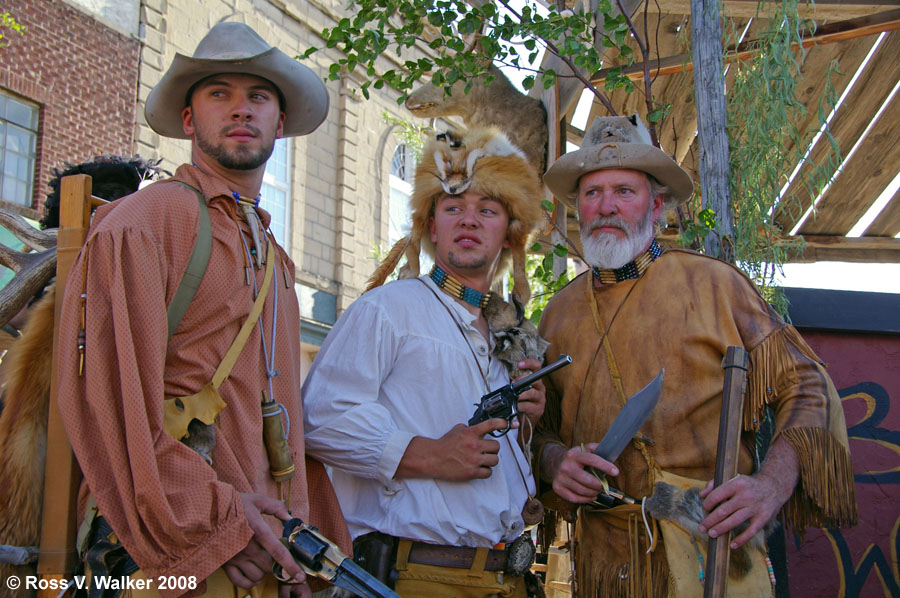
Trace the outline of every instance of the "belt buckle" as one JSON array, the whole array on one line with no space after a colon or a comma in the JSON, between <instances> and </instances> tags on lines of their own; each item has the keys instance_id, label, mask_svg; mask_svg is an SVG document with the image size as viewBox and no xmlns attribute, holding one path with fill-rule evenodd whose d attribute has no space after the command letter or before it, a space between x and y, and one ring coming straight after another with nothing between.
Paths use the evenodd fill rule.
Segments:
<instances>
[{"instance_id":1,"label":"belt buckle","mask_svg":"<svg viewBox=\"0 0 900 598\"><path fill-rule=\"evenodd\" d=\"M536 549L534 544L529 536L523 534L506 546L506 562L504 572L506 574L519 577L524 575L530 568L534 560Z\"/></svg>"}]
</instances>

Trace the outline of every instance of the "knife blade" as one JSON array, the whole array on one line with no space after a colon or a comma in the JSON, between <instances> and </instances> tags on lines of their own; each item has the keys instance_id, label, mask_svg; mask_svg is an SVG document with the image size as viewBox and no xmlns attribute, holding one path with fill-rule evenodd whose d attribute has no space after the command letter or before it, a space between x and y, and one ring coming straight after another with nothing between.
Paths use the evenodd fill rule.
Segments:
<instances>
[{"instance_id":1,"label":"knife blade","mask_svg":"<svg viewBox=\"0 0 900 598\"><path fill-rule=\"evenodd\" d=\"M665 369L663 368L650 383L629 398L594 451L595 454L610 462L614 462L620 455L656 406L660 397Z\"/></svg>"}]
</instances>

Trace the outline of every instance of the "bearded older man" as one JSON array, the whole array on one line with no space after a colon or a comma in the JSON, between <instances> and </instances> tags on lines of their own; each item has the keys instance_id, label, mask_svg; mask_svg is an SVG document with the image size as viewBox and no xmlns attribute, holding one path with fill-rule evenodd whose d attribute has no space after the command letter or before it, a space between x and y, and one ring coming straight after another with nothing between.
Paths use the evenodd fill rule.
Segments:
<instances>
[{"instance_id":1,"label":"bearded older man","mask_svg":"<svg viewBox=\"0 0 900 598\"><path fill-rule=\"evenodd\" d=\"M551 343L547 354L570 353L574 359L573 367L549 377L546 407L536 438L541 477L570 511L577 509L577 576L580 596L699 596L703 592L701 540L660 521L661 538L643 525L640 507L626 504L607 509L591 506L605 487L588 467L607 473L610 485L635 498L648 497L657 481L703 489L699 531L714 537L736 530L731 547L739 549L780 511L785 523L799 532L809 525L851 525L857 517L845 424L839 399L823 365L794 329L775 314L744 275L726 263L688 251L660 251L652 228L663 212L690 198L694 189L690 177L662 151L651 145L645 126L635 117L597 118L586 135L583 147L560 158L543 178L552 191L577 211L586 261L593 267L558 293L543 313L540 332ZM728 346L743 346L749 353L751 364L737 477L712 490L723 379L722 360ZM629 396L647 384L664 367L665 375L659 404L614 465L592 452ZM763 552L749 551L750 572L729 583L729 595L768 596L774 591ZM765 460L758 461L754 440L767 406L773 408L777 431Z\"/></svg>"}]
</instances>

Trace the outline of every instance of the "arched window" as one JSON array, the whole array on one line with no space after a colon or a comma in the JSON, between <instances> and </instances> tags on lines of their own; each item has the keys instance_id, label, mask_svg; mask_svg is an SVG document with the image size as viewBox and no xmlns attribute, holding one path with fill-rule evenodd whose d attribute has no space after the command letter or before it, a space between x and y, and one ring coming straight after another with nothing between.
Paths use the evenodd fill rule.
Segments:
<instances>
[{"instance_id":1,"label":"arched window","mask_svg":"<svg viewBox=\"0 0 900 598\"><path fill-rule=\"evenodd\" d=\"M391 163L389 207L389 242L391 246L408 232L410 226L409 209L409 200L412 193L412 183L415 171L415 154L404 144L400 144L396 149Z\"/></svg>"}]
</instances>

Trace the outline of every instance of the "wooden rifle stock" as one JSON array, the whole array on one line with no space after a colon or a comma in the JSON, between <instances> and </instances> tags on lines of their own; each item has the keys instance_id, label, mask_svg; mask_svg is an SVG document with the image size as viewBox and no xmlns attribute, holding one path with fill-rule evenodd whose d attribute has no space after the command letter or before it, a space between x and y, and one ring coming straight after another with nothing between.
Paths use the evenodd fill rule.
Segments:
<instances>
[{"instance_id":1,"label":"wooden rifle stock","mask_svg":"<svg viewBox=\"0 0 900 598\"><path fill-rule=\"evenodd\" d=\"M727 350L722 365L725 372L723 395L718 437L717 454L714 478L714 489L737 474L744 399L749 358L748 354L742 347L730 346ZM730 549L730 541L732 534L728 533L723 536L709 539L706 564L704 594L704 598L723 598L726 594Z\"/></svg>"}]
</instances>

